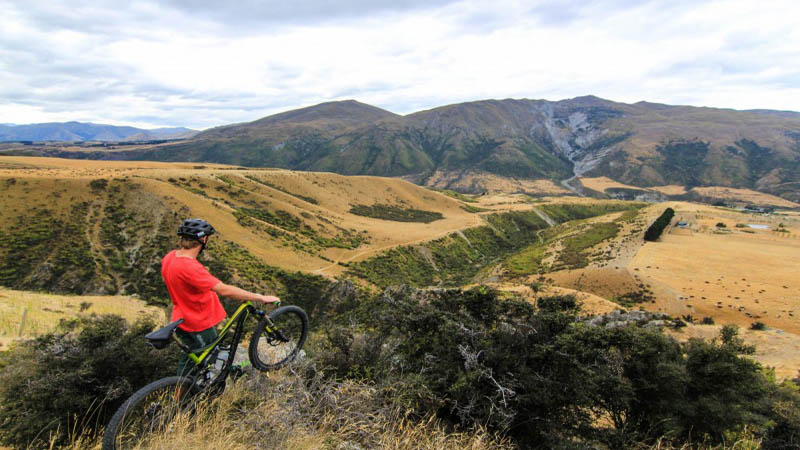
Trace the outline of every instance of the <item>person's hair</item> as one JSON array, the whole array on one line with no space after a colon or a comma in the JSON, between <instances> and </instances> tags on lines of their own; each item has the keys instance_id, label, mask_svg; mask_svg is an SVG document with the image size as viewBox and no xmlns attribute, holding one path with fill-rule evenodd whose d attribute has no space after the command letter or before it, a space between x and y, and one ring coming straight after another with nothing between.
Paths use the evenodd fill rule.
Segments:
<instances>
[{"instance_id":1,"label":"person's hair","mask_svg":"<svg viewBox=\"0 0 800 450\"><path fill-rule=\"evenodd\" d=\"M202 245L202 243L198 240L189 238L181 237L180 241L179 242L179 246L183 249L190 249L198 247Z\"/></svg>"}]
</instances>

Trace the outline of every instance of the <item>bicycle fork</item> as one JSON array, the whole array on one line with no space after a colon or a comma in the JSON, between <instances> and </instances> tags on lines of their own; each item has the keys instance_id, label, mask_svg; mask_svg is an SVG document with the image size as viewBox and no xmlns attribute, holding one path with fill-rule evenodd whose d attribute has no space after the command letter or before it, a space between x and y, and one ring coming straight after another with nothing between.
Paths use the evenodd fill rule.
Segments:
<instances>
[{"instance_id":1,"label":"bicycle fork","mask_svg":"<svg viewBox=\"0 0 800 450\"><path fill-rule=\"evenodd\" d=\"M274 335L278 340L285 343L290 341L290 339L284 336L280 329L273 323L267 314L263 311L258 311L258 315L263 318L266 322L265 331L269 333L270 335Z\"/></svg>"}]
</instances>

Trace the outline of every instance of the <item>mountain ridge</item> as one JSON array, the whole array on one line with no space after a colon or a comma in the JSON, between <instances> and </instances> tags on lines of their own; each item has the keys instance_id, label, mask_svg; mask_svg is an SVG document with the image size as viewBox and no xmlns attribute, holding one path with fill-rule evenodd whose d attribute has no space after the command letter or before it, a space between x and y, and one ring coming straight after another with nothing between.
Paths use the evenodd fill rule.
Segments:
<instances>
[{"instance_id":1,"label":"mountain ridge","mask_svg":"<svg viewBox=\"0 0 800 450\"><path fill-rule=\"evenodd\" d=\"M164 127L152 129L144 129L133 127L73 121L67 122L53 122L29 124L0 124L0 142L29 141L47 141L70 142L90 141L111 142L182 139L193 137L197 132L188 128L180 127Z\"/></svg>"},{"instance_id":2,"label":"mountain ridge","mask_svg":"<svg viewBox=\"0 0 800 450\"><path fill-rule=\"evenodd\" d=\"M523 99L481 100L437 107L403 116L353 100L324 103L268 116L251 122L214 128L183 142L111 153L51 151L37 154L66 157L206 162L332 172L348 175L368 175L402 177L422 185L478 192L486 189L481 176L498 176L510 179L544 179L563 182L576 176L592 177L605 176L630 185L642 187L675 184L685 186L721 186L754 189L800 201L800 113L762 110L747 111L641 102L630 104L616 102L589 95L556 101ZM464 188L463 179L477 180Z\"/></svg>"}]
</instances>

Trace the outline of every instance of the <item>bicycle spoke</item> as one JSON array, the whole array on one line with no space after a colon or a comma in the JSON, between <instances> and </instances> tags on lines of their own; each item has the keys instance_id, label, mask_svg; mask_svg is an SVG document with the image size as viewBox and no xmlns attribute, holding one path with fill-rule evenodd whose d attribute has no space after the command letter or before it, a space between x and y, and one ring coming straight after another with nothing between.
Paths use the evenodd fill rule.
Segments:
<instances>
[{"instance_id":1,"label":"bicycle spoke","mask_svg":"<svg viewBox=\"0 0 800 450\"><path fill-rule=\"evenodd\" d=\"M303 344L307 331L307 318L304 312L295 306L287 309L278 310L269 316L270 321L262 322L261 327L251 343L250 354L251 360L259 370L271 370L279 367L295 358Z\"/></svg>"},{"instance_id":2,"label":"bicycle spoke","mask_svg":"<svg viewBox=\"0 0 800 450\"><path fill-rule=\"evenodd\" d=\"M194 403L190 398L187 385L169 385L150 393L139 402L130 406L126 411L119 426L119 430L115 440L117 449L126 449L139 447L146 443L148 438L156 437L160 434L168 431L179 414L189 411Z\"/></svg>"}]
</instances>

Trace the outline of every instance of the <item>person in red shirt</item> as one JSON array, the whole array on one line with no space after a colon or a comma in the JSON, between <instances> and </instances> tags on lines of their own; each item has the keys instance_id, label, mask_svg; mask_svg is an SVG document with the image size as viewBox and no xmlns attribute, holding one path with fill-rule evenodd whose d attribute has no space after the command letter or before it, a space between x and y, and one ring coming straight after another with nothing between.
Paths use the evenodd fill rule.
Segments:
<instances>
[{"instance_id":1,"label":"person in red shirt","mask_svg":"<svg viewBox=\"0 0 800 450\"><path fill-rule=\"evenodd\" d=\"M202 348L212 343L218 336L214 327L226 317L226 313L219 299L219 295L238 300L268 304L281 301L278 297L258 294L223 283L209 272L197 259L205 248L211 235L215 233L214 228L203 219L188 219L183 221L178 230L180 238L179 248L168 253L162 260L161 273L173 304L171 321L185 319L176 331L177 336L192 350ZM178 375L185 375L191 367L188 356L182 353L178 365Z\"/></svg>"}]
</instances>

